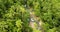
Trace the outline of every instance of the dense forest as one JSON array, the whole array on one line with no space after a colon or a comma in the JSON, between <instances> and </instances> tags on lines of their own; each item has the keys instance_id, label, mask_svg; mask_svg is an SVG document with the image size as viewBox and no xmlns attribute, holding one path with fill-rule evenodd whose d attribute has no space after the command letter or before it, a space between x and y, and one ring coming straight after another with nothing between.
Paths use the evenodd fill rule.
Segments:
<instances>
[{"instance_id":1,"label":"dense forest","mask_svg":"<svg viewBox=\"0 0 60 32\"><path fill-rule=\"evenodd\" d=\"M0 0L0 32L60 32L60 21L59 23L60 19L60 0Z\"/></svg>"}]
</instances>

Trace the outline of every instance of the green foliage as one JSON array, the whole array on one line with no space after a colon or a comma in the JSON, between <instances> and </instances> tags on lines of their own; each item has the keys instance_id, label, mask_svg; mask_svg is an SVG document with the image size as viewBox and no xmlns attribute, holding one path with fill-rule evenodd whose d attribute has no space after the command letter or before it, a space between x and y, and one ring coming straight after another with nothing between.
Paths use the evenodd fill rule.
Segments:
<instances>
[{"instance_id":1,"label":"green foliage","mask_svg":"<svg viewBox=\"0 0 60 32\"><path fill-rule=\"evenodd\" d=\"M16 26L19 27L21 27L22 22L20 21L22 20L17 20L16 22Z\"/></svg>"},{"instance_id":2,"label":"green foliage","mask_svg":"<svg viewBox=\"0 0 60 32\"><path fill-rule=\"evenodd\" d=\"M33 10L35 15L41 18L43 23L42 22L42 26L45 31L46 32L57 32L55 31L60 32L60 0L0 0L0 32L41 32L36 29L31 29L33 28L29 27L30 16L29 12L28 12L31 7L32 9ZM25 6L26 4L26 8ZM37 25L36 24L36 26L37 26Z\"/></svg>"}]
</instances>

